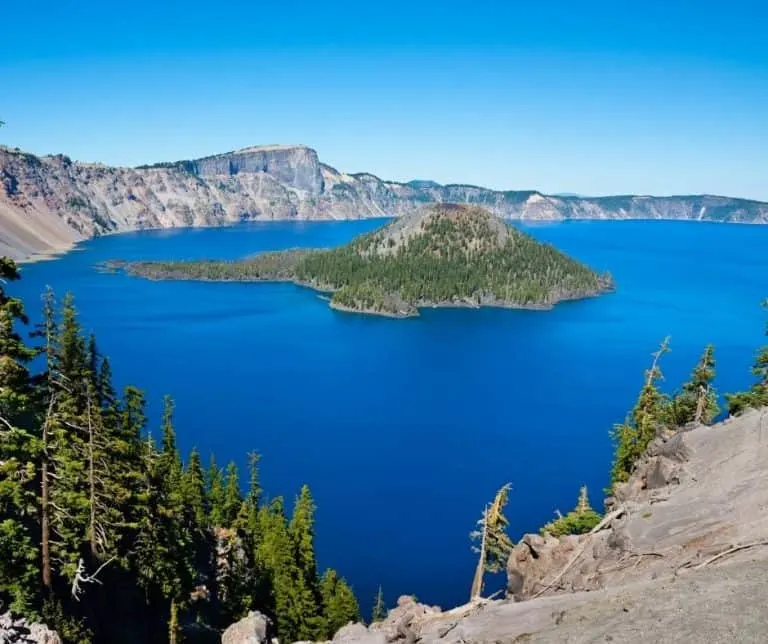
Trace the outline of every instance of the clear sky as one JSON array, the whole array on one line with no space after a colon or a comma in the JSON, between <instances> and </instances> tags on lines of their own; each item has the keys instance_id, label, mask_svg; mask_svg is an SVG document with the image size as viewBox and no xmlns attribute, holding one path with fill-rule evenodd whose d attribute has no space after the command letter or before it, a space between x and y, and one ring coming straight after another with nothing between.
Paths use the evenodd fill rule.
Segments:
<instances>
[{"instance_id":1,"label":"clear sky","mask_svg":"<svg viewBox=\"0 0 768 644\"><path fill-rule=\"evenodd\" d=\"M13 0L0 7L0 118L6 121L0 141L38 153L62 152L81 160L131 164L189 158L262 143L304 143L317 149L322 160L346 172L368 171L388 179L471 183L506 189L538 189L549 192L674 194L707 192L768 200L768 5L765 1L591 0L488 1L420 0L346 1L138 0L122 3L87 0Z\"/></svg>"}]
</instances>

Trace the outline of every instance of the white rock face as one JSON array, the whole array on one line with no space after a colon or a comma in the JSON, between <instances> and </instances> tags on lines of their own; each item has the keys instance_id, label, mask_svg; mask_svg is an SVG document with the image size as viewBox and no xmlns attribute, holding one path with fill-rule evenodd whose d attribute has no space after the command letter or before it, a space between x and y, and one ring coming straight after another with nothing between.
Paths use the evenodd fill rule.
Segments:
<instances>
[{"instance_id":1,"label":"white rock face","mask_svg":"<svg viewBox=\"0 0 768 644\"><path fill-rule=\"evenodd\" d=\"M440 185L426 180L403 184L385 181L369 174L344 174L320 162L315 151L305 146L275 146L254 147L195 160L137 168L121 168L74 162L63 155L40 157L0 146L0 252L18 259L64 250L81 240L99 235L141 229L224 225L253 220L292 219L353 219L400 215L427 203L442 202L468 203L483 206L502 217L537 220L582 219L689 219L768 223L768 204L713 196L677 197L610 197L602 198L550 197L534 191L495 191L467 185Z\"/></svg>"}]
</instances>

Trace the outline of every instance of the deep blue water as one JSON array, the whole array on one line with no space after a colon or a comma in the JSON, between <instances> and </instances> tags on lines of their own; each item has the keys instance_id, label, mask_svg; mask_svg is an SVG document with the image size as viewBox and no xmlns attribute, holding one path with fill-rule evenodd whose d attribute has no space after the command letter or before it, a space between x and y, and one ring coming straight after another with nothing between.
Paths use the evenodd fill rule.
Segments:
<instances>
[{"instance_id":1,"label":"deep blue water","mask_svg":"<svg viewBox=\"0 0 768 644\"><path fill-rule=\"evenodd\" d=\"M580 484L588 484L594 505L600 507L611 459L609 431L632 404L653 351L665 335L672 335L672 351L662 363L670 388L682 381L708 341L717 344L719 388L725 392L747 385L753 353L763 340L764 315L758 305L768 294L768 227L658 222L590 222L525 226L530 232L600 269L612 271L619 287L615 294L561 305L551 312L488 310L426 310L418 320L390 320L334 312L311 292L294 286L155 282L96 272L93 264L108 258L236 258L264 249L335 245L382 222L246 224L234 228L167 231L119 235L90 241L58 260L25 266L18 291L26 297L33 319L39 316L39 294L45 285L74 292L86 329L96 332L102 351L111 357L118 384L136 383L148 393L155 426L163 393L175 397L180 447L216 453L219 464L235 458L243 467L247 450L256 449L263 454L262 476L267 493L293 498L302 482L309 482L316 498L319 563L336 567L352 582L366 609L380 583L390 603L405 592L445 607L467 599L474 564L468 537L484 505L504 481L514 484L508 512L513 538L539 527L556 509L567 511L574 505Z\"/></svg>"}]
</instances>

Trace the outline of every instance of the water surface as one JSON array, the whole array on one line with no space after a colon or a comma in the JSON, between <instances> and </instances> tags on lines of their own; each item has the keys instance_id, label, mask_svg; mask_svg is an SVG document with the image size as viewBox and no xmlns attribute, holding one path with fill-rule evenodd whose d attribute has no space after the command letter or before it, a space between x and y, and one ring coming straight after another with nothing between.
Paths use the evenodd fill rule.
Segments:
<instances>
[{"instance_id":1,"label":"water surface","mask_svg":"<svg viewBox=\"0 0 768 644\"><path fill-rule=\"evenodd\" d=\"M383 222L363 222L246 224L232 228L161 231L119 235L90 241L60 259L23 267L24 282L13 288L26 297L33 318L39 318L39 294L45 285L74 292L85 327L96 332L102 351L110 356L118 384L136 383L148 393L155 427L163 393L175 397L180 447L216 453L219 464L235 458L244 468L246 452L255 448L263 454L263 482L268 493L293 499L302 481L309 483L316 498L319 563L336 567L353 583L366 611L380 583L390 603L404 592L446 607L466 600L474 562L468 537L484 505L504 481L514 484L508 512L513 537L538 528L557 508L564 512L574 506L580 484L588 484L594 504L599 508L611 461L610 427L630 409L653 351L665 335L672 335L672 350L663 365L670 388L682 380L708 341L717 344L719 388L729 391L749 384L752 355L762 341L764 316L758 305L768 294L768 227L668 222L578 222L525 226L532 234L615 276L616 294L560 305L552 312L497 310L425 310L420 318L399 321L334 312L312 292L289 284L267 285L155 282L98 272L93 266L104 259L237 258L260 250L337 245Z\"/></svg>"}]
</instances>

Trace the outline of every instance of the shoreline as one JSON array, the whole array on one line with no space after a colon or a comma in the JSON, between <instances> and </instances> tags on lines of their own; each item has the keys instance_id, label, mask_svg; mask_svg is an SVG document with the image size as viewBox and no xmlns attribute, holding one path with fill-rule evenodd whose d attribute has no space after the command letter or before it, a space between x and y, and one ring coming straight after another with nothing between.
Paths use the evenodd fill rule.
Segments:
<instances>
[{"instance_id":1,"label":"shoreline","mask_svg":"<svg viewBox=\"0 0 768 644\"><path fill-rule=\"evenodd\" d=\"M132 233L167 231L179 231L201 229L234 228L242 224L261 223L283 223L287 222L306 223L337 223L379 219L395 219L399 216L373 216L365 217L337 219L331 218L277 218L224 222L219 224L180 226L133 228L121 230L107 231L97 235L73 241L70 243L53 246L45 250L36 251L15 260L18 265L29 264L57 259L75 250L83 243L103 237ZM655 222L748 226L768 226L768 222L720 221L702 219L656 218L570 218L548 219L514 218L507 217L504 221L525 225L548 224L604 222Z\"/></svg>"},{"instance_id":2,"label":"shoreline","mask_svg":"<svg viewBox=\"0 0 768 644\"><path fill-rule=\"evenodd\" d=\"M434 302L422 301L410 304L412 312L397 312L364 308L357 308L333 302L332 296L338 289L319 286L293 278L287 278L217 279L187 277L183 276L157 277L147 276L131 271L130 264L122 266L108 266L103 263L96 266L104 272L121 272L128 276L153 282L174 281L224 284L228 283L239 284L291 284L299 288L310 290L320 299L327 302L329 308L340 312L382 317L393 319L406 319L420 317L422 309L499 309L537 311L551 311L560 303L590 299L615 292L616 287L598 291L592 291L559 298L552 302L541 304L525 304L499 301L479 303L463 302Z\"/></svg>"}]
</instances>

